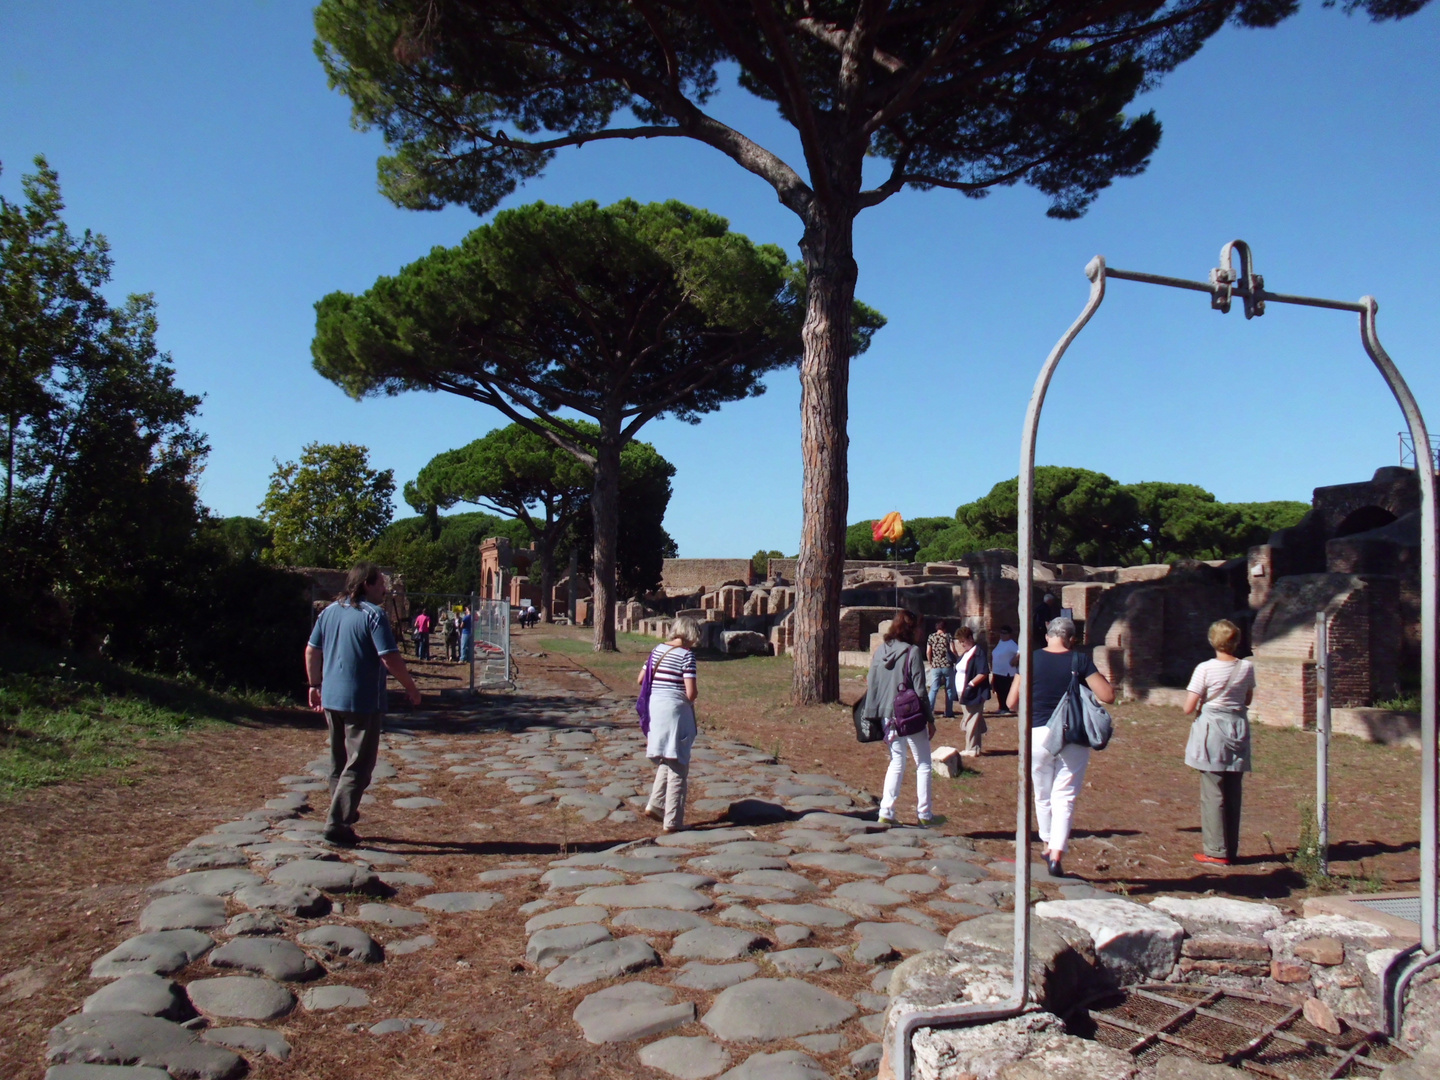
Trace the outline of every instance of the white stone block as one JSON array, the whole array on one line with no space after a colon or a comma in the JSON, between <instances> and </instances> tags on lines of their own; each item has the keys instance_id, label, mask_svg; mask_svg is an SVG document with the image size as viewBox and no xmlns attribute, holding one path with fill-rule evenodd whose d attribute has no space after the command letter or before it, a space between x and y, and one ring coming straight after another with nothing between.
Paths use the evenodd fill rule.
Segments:
<instances>
[{"instance_id":1,"label":"white stone block","mask_svg":"<svg viewBox=\"0 0 1440 1080\"><path fill-rule=\"evenodd\" d=\"M1040 902L1033 910L1040 917L1068 922L1086 931L1092 937L1098 962L1121 985L1151 979L1165 979L1178 960L1185 931L1181 924L1164 914L1143 905L1122 899L1084 899Z\"/></svg>"},{"instance_id":2,"label":"white stone block","mask_svg":"<svg viewBox=\"0 0 1440 1080\"><path fill-rule=\"evenodd\" d=\"M1218 897L1184 898L1161 896L1151 901L1150 906L1180 921L1189 935L1218 932L1239 934L1247 936L1259 936L1284 924L1289 918L1284 911L1273 905Z\"/></svg>"},{"instance_id":3,"label":"white stone block","mask_svg":"<svg viewBox=\"0 0 1440 1080\"><path fill-rule=\"evenodd\" d=\"M933 773L942 777L953 778L960 774L962 767L960 754L957 748L950 746L939 746L932 749L931 755Z\"/></svg>"}]
</instances>

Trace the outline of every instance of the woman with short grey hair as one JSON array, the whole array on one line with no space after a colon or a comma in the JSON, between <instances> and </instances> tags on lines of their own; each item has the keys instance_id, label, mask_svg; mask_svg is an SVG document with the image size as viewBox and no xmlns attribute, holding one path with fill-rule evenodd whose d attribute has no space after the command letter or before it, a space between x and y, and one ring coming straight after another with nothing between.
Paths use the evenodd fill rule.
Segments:
<instances>
[{"instance_id":1,"label":"woman with short grey hair","mask_svg":"<svg viewBox=\"0 0 1440 1080\"><path fill-rule=\"evenodd\" d=\"M1073 819L1075 802L1083 783L1090 756L1089 745L1065 744L1056 755L1045 750L1048 721L1068 691L1072 672L1085 682L1101 703L1110 704L1116 699L1114 689L1096 667L1089 654L1071 649L1077 631L1073 620L1064 616L1051 619L1045 628L1046 646L1021 661L1019 674L1009 690L1007 708L1017 710L1028 683L1033 679L1031 726L1032 755L1031 772L1038 829L1043 844L1048 871L1052 877L1065 877L1061 860L1068 845Z\"/></svg>"},{"instance_id":2,"label":"woman with short grey hair","mask_svg":"<svg viewBox=\"0 0 1440 1080\"><path fill-rule=\"evenodd\" d=\"M644 814L662 822L664 834L683 829L691 749L697 732L694 705L698 693L694 650L700 641L700 627L692 616L680 616L672 621L669 640L653 649L646 666L652 672L649 705L649 726L646 755L658 768ZM643 683L645 672L643 668L636 683Z\"/></svg>"}]
</instances>

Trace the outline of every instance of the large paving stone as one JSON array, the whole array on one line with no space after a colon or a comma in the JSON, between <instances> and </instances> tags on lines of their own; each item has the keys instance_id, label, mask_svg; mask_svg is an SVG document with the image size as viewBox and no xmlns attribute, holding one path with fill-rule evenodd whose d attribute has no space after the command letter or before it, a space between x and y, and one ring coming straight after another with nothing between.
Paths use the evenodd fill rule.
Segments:
<instances>
[{"instance_id":1,"label":"large paving stone","mask_svg":"<svg viewBox=\"0 0 1440 1080\"><path fill-rule=\"evenodd\" d=\"M919 860L909 864L915 869L942 879L951 884L982 880L989 876L987 871L982 867L961 859L951 858L936 858L925 860Z\"/></svg>"},{"instance_id":2,"label":"large paving stone","mask_svg":"<svg viewBox=\"0 0 1440 1080\"><path fill-rule=\"evenodd\" d=\"M714 854L747 854L774 857L784 857L793 854L793 849L786 845L769 841L754 840L732 841L714 848Z\"/></svg>"},{"instance_id":3,"label":"large paving stone","mask_svg":"<svg viewBox=\"0 0 1440 1080\"><path fill-rule=\"evenodd\" d=\"M877 827L874 822L846 815L831 813L821 810L803 814L798 823L802 828L825 829L844 834L853 834L866 833Z\"/></svg>"},{"instance_id":4,"label":"large paving stone","mask_svg":"<svg viewBox=\"0 0 1440 1080\"><path fill-rule=\"evenodd\" d=\"M705 1080L725 1070L732 1059L723 1046L704 1036L671 1036L647 1045L640 1050L639 1059L642 1065L663 1072L680 1080Z\"/></svg>"},{"instance_id":5,"label":"large paving stone","mask_svg":"<svg viewBox=\"0 0 1440 1080\"><path fill-rule=\"evenodd\" d=\"M289 842L276 842L254 845L248 849L249 853L261 867L272 869L287 863L303 859L334 860L338 858L334 853L307 843Z\"/></svg>"},{"instance_id":6,"label":"large paving stone","mask_svg":"<svg viewBox=\"0 0 1440 1080\"><path fill-rule=\"evenodd\" d=\"M593 905L611 908L662 908L685 911L695 911L707 909L713 906L713 900L689 888L671 883L644 883L635 885L613 885L589 889L579 895L576 900L577 905Z\"/></svg>"},{"instance_id":7,"label":"large paving stone","mask_svg":"<svg viewBox=\"0 0 1440 1080\"><path fill-rule=\"evenodd\" d=\"M200 1036L204 1042L256 1054L262 1054L279 1061L287 1060L291 1052L291 1045L277 1032L270 1029L242 1026L205 1029Z\"/></svg>"},{"instance_id":8,"label":"large paving stone","mask_svg":"<svg viewBox=\"0 0 1440 1080\"><path fill-rule=\"evenodd\" d=\"M717 829L696 829L657 836L654 843L662 847L706 847L739 841L756 839L749 830L740 828L721 828Z\"/></svg>"},{"instance_id":9,"label":"large paving stone","mask_svg":"<svg viewBox=\"0 0 1440 1080\"><path fill-rule=\"evenodd\" d=\"M113 1013L81 1013L65 1019L49 1032L47 1058L53 1064L132 1065L162 1069L178 1080L229 1080L242 1074L246 1067L245 1060L228 1049L203 1044L195 1032L167 1020L135 1014Z\"/></svg>"},{"instance_id":10,"label":"large paving stone","mask_svg":"<svg viewBox=\"0 0 1440 1080\"><path fill-rule=\"evenodd\" d=\"M171 855L167 861L167 867L174 871L190 871L242 866L247 866L250 860L242 850L231 848L195 848L187 847Z\"/></svg>"},{"instance_id":11,"label":"large paving stone","mask_svg":"<svg viewBox=\"0 0 1440 1080\"><path fill-rule=\"evenodd\" d=\"M575 953L546 976L546 981L561 988L569 989L595 982L616 978L626 973L659 964L659 958L652 947L640 937L625 937L620 939L599 942Z\"/></svg>"},{"instance_id":12,"label":"large paving stone","mask_svg":"<svg viewBox=\"0 0 1440 1080\"><path fill-rule=\"evenodd\" d=\"M781 1051L773 1053L754 1053L745 1062L723 1074L719 1080L829 1080L829 1075L816 1061L800 1051Z\"/></svg>"},{"instance_id":13,"label":"large paving stone","mask_svg":"<svg viewBox=\"0 0 1440 1080\"><path fill-rule=\"evenodd\" d=\"M289 1013L295 1005L295 997L288 989L269 979L243 976L230 976L195 980L189 983L187 989L192 1003L206 1015L230 1019L269 1020Z\"/></svg>"},{"instance_id":14,"label":"large paving stone","mask_svg":"<svg viewBox=\"0 0 1440 1080\"><path fill-rule=\"evenodd\" d=\"M892 877L886 880L884 884L889 889L913 895L927 895L938 890L943 885L941 881L928 875L914 874L904 874Z\"/></svg>"},{"instance_id":15,"label":"large paving stone","mask_svg":"<svg viewBox=\"0 0 1440 1080\"><path fill-rule=\"evenodd\" d=\"M372 871L352 863L304 859L290 862L271 872L270 877L271 883L312 888L331 893L351 893L385 891Z\"/></svg>"},{"instance_id":16,"label":"large paving stone","mask_svg":"<svg viewBox=\"0 0 1440 1080\"><path fill-rule=\"evenodd\" d=\"M740 897L748 899L776 902L797 899L797 894L792 890L771 886L722 884L715 887L716 894L725 897Z\"/></svg>"},{"instance_id":17,"label":"large paving stone","mask_svg":"<svg viewBox=\"0 0 1440 1080\"><path fill-rule=\"evenodd\" d=\"M257 935L261 936L283 934L286 928L284 921L272 912L247 912L239 913L231 917L223 931L226 935L235 936Z\"/></svg>"},{"instance_id":18,"label":"large paving stone","mask_svg":"<svg viewBox=\"0 0 1440 1080\"><path fill-rule=\"evenodd\" d=\"M871 881L846 882L834 890L833 896L840 899L851 900L876 907L896 906L908 902L909 898L906 894Z\"/></svg>"},{"instance_id":19,"label":"large paving stone","mask_svg":"<svg viewBox=\"0 0 1440 1080\"><path fill-rule=\"evenodd\" d=\"M858 1012L854 1005L818 987L798 979L762 979L740 983L721 992L701 1022L717 1036L728 1042L763 1041L790 1038L836 1027L853 1017Z\"/></svg>"},{"instance_id":20,"label":"large paving stone","mask_svg":"<svg viewBox=\"0 0 1440 1080\"><path fill-rule=\"evenodd\" d=\"M780 973L797 975L836 970L842 967L842 962L833 952L821 948L808 947L783 950L769 954L767 959Z\"/></svg>"},{"instance_id":21,"label":"large paving stone","mask_svg":"<svg viewBox=\"0 0 1440 1080\"><path fill-rule=\"evenodd\" d=\"M591 923L556 927L537 931L529 938L526 948L526 960L543 968L553 968L573 954L596 943L610 940L612 936L605 927Z\"/></svg>"},{"instance_id":22,"label":"large paving stone","mask_svg":"<svg viewBox=\"0 0 1440 1080\"><path fill-rule=\"evenodd\" d=\"M429 875L412 871L391 871L378 873L377 876L382 883L392 889L398 889L404 887L413 887L426 888L433 887L434 881Z\"/></svg>"},{"instance_id":23,"label":"large paving stone","mask_svg":"<svg viewBox=\"0 0 1440 1080\"><path fill-rule=\"evenodd\" d=\"M551 891L572 891L619 883L625 880L622 874L610 870L600 869L556 868L546 871L539 880Z\"/></svg>"},{"instance_id":24,"label":"large paving stone","mask_svg":"<svg viewBox=\"0 0 1440 1080\"><path fill-rule=\"evenodd\" d=\"M797 893L816 892L816 887L805 875L783 870L756 870L743 872L735 875L731 880L733 884L784 888Z\"/></svg>"},{"instance_id":25,"label":"large paving stone","mask_svg":"<svg viewBox=\"0 0 1440 1080\"><path fill-rule=\"evenodd\" d=\"M295 917L311 918L322 917L331 910L331 901L322 893L314 887L285 884L265 884L245 887L235 892L234 899L240 904L253 910L278 912Z\"/></svg>"},{"instance_id":26,"label":"large paving stone","mask_svg":"<svg viewBox=\"0 0 1440 1080\"><path fill-rule=\"evenodd\" d=\"M589 995L575 1008L573 1017L582 1030L587 1041L596 1044L623 1042L658 1034L694 1020L695 1006L690 1002L674 1003L675 993L671 988L642 982L629 982L606 988Z\"/></svg>"},{"instance_id":27,"label":"large paving stone","mask_svg":"<svg viewBox=\"0 0 1440 1080\"><path fill-rule=\"evenodd\" d=\"M439 912L452 913L487 911L505 900L504 894L491 892L452 892L431 894L415 901L416 906Z\"/></svg>"},{"instance_id":28,"label":"large paving stone","mask_svg":"<svg viewBox=\"0 0 1440 1080\"><path fill-rule=\"evenodd\" d=\"M429 919L421 913L390 905L375 903L360 904L356 917L363 922L375 923L394 928L403 928L425 924Z\"/></svg>"},{"instance_id":29,"label":"large paving stone","mask_svg":"<svg viewBox=\"0 0 1440 1080\"><path fill-rule=\"evenodd\" d=\"M369 996L364 990L357 987L338 985L325 985L306 990L301 996L302 1005L311 1012L328 1011L343 1008L358 1008L366 1006L371 1002Z\"/></svg>"},{"instance_id":30,"label":"large paving stone","mask_svg":"<svg viewBox=\"0 0 1440 1080\"><path fill-rule=\"evenodd\" d=\"M443 805L442 800L423 796L413 796L394 800L393 805L398 808L408 810L425 809Z\"/></svg>"},{"instance_id":31,"label":"large paving stone","mask_svg":"<svg viewBox=\"0 0 1440 1080\"><path fill-rule=\"evenodd\" d=\"M525 925L526 934L532 934L540 930L562 926L601 922L607 917L607 909L599 907L565 907L539 913L528 920ZM525 912L525 905L520 910Z\"/></svg>"},{"instance_id":32,"label":"large paving stone","mask_svg":"<svg viewBox=\"0 0 1440 1080\"><path fill-rule=\"evenodd\" d=\"M610 920L613 926L656 933L680 933L712 925L704 918L691 912L654 908L644 908L621 911Z\"/></svg>"},{"instance_id":33,"label":"large paving stone","mask_svg":"<svg viewBox=\"0 0 1440 1080\"><path fill-rule=\"evenodd\" d=\"M789 865L796 867L809 867L829 873L841 873L859 876L878 878L890 876L890 866L882 861L858 854L826 852L805 852L789 858Z\"/></svg>"},{"instance_id":34,"label":"large paving stone","mask_svg":"<svg viewBox=\"0 0 1440 1080\"><path fill-rule=\"evenodd\" d=\"M694 989L711 991L724 989L754 977L760 971L757 965L749 961L726 964L709 964L693 961L685 965L680 973L671 980L674 985Z\"/></svg>"},{"instance_id":35,"label":"large paving stone","mask_svg":"<svg viewBox=\"0 0 1440 1080\"><path fill-rule=\"evenodd\" d=\"M879 940L902 952L913 952L942 949L945 945L945 937L922 927L906 923L878 922L860 922L853 928L857 938Z\"/></svg>"},{"instance_id":36,"label":"large paving stone","mask_svg":"<svg viewBox=\"0 0 1440 1080\"><path fill-rule=\"evenodd\" d=\"M186 873L151 886L150 891L165 894L185 894L207 896L227 896L244 887L261 883L262 879L251 871L232 868L224 868Z\"/></svg>"},{"instance_id":37,"label":"large paving stone","mask_svg":"<svg viewBox=\"0 0 1440 1080\"><path fill-rule=\"evenodd\" d=\"M708 875L682 872L669 872L650 875L642 879L642 884L668 884L694 890L702 889L716 884L716 878Z\"/></svg>"},{"instance_id":38,"label":"large paving stone","mask_svg":"<svg viewBox=\"0 0 1440 1080\"><path fill-rule=\"evenodd\" d=\"M53 1065L45 1071L44 1080L171 1080L169 1073L163 1069L149 1066L129 1066L86 1064Z\"/></svg>"},{"instance_id":39,"label":"large paving stone","mask_svg":"<svg viewBox=\"0 0 1440 1080\"><path fill-rule=\"evenodd\" d=\"M1149 906L1166 914L1181 924L1189 935L1218 932L1260 937L1267 931L1277 929L1288 920L1288 916L1274 905L1216 897L1182 898L1161 895L1152 900Z\"/></svg>"},{"instance_id":40,"label":"large paving stone","mask_svg":"<svg viewBox=\"0 0 1440 1080\"><path fill-rule=\"evenodd\" d=\"M157 931L187 929L206 929L222 927L226 924L225 902L220 898L211 896L177 895L160 898L148 904L139 917L139 927L146 931Z\"/></svg>"},{"instance_id":41,"label":"large paving stone","mask_svg":"<svg viewBox=\"0 0 1440 1080\"><path fill-rule=\"evenodd\" d=\"M1168 976L1178 959L1185 932L1181 924L1162 912L1130 901L1118 899L1045 901L1036 905L1033 912L1040 917L1067 922L1086 931L1093 941L1097 961L1121 985Z\"/></svg>"},{"instance_id":42,"label":"large paving stone","mask_svg":"<svg viewBox=\"0 0 1440 1080\"><path fill-rule=\"evenodd\" d=\"M841 928L849 925L854 921L853 917L845 912L826 906L814 904L790 904L776 903L759 905L756 910L777 924L790 924L826 928Z\"/></svg>"},{"instance_id":43,"label":"large paving stone","mask_svg":"<svg viewBox=\"0 0 1440 1080\"><path fill-rule=\"evenodd\" d=\"M302 945L321 950L330 956L370 963L381 962L384 957L384 949L369 935L355 927L340 925L325 925L308 930L298 935L296 940Z\"/></svg>"},{"instance_id":44,"label":"large paving stone","mask_svg":"<svg viewBox=\"0 0 1440 1080\"><path fill-rule=\"evenodd\" d=\"M176 983L159 975L141 973L122 976L86 998L81 1009L86 1013L121 1012L153 1016L183 1022L193 1017L195 1013L183 989Z\"/></svg>"},{"instance_id":45,"label":"large paving stone","mask_svg":"<svg viewBox=\"0 0 1440 1080\"><path fill-rule=\"evenodd\" d=\"M716 853L691 859L687 863L690 867L707 873L724 875L759 870L784 870L788 865L784 857L740 853L732 854Z\"/></svg>"},{"instance_id":46,"label":"large paving stone","mask_svg":"<svg viewBox=\"0 0 1440 1080\"><path fill-rule=\"evenodd\" d=\"M432 947L437 944L437 939L430 935L419 935L413 938L398 940L392 940L386 947L388 955L408 955Z\"/></svg>"},{"instance_id":47,"label":"large paving stone","mask_svg":"<svg viewBox=\"0 0 1440 1080\"><path fill-rule=\"evenodd\" d=\"M305 981L321 977L326 971L294 943L282 939L242 937L233 940L210 953L209 962L213 967L241 969L281 981Z\"/></svg>"},{"instance_id":48,"label":"large paving stone","mask_svg":"<svg viewBox=\"0 0 1440 1080\"><path fill-rule=\"evenodd\" d=\"M93 962L90 971L91 978L116 978L134 974L168 974L180 970L206 953L215 943L210 936L194 930L178 929L142 934L128 939Z\"/></svg>"},{"instance_id":49,"label":"large paving stone","mask_svg":"<svg viewBox=\"0 0 1440 1080\"><path fill-rule=\"evenodd\" d=\"M669 950L669 955L679 959L730 960L740 959L753 951L768 947L770 943L766 938L751 931L733 927L706 926L681 933L674 940Z\"/></svg>"}]
</instances>

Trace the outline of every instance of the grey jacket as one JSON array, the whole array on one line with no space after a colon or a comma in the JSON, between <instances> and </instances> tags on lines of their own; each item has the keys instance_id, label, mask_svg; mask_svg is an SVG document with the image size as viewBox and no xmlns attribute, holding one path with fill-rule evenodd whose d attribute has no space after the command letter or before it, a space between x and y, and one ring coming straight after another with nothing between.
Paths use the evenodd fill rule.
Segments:
<instances>
[{"instance_id":1,"label":"grey jacket","mask_svg":"<svg viewBox=\"0 0 1440 1080\"><path fill-rule=\"evenodd\" d=\"M871 718L885 719L893 716L894 701L901 684L905 666L904 659L907 652L910 657L909 672L911 686L920 698L925 715L930 723L934 723L934 717L928 693L925 688L925 665L922 650L917 646L897 640L882 642L873 655L867 682L867 692L864 716Z\"/></svg>"}]
</instances>

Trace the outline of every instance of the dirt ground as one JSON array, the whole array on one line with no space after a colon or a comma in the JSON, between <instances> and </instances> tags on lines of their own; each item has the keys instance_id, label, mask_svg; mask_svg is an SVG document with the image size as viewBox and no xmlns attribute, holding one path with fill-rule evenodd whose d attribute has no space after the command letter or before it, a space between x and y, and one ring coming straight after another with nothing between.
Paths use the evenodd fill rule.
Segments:
<instances>
[{"instance_id":1,"label":"dirt ground","mask_svg":"<svg viewBox=\"0 0 1440 1080\"><path fill-rule=\"evenodd\" d=\"M296 771L323 748L323 725L313 713L279 710L265 723L214 729L140 753L135 765L90 780L48 788L0 805L0 1076L40 1078L47 1031L99 986L87 974L89 962L131 934L149 883L167 877L166 857L212 824L235 818L275 793L277 776ZM640 1076L631 1048L590 1046L569 1018L583 992L562 993L545 984L524 961L525 935L511 903L451 923L437 948L388 960L381 970L352 965L343 980L369 990L383 1016L446 1017L442 1034L378 1038L346 1029L334 1014L293 1013L280 1028L297 1050L287 1063L264 1062L252 1076L330 1080L353 1076L567 1080ZM1257 730L1254 774L1247 782L1242 865L1225 870L1201 869L1189 859L1198 842L1196 782L1181 762L1186 726L1177 710L1121 706L1116 741L1094 760L1079 809L1070 871L1096 884L1138 895L1159 891L1265 897L1297 909L1304 883L1282 858L1296 843L1298 800L1313 791L1313 737L1294 731ZM423 831L402 812L380 804L369 806L359 826L368 846L403 854L441 890L474 888L474 874L515 859L594 849L651 834L650 823L589 825L552 815L539 822L519 817L504 785L481 778L453 779L442 771L427 786L446 803L426 816ZM847 706L798 709L787 704L788 659L715 660L701 660L701 728L770 750L799 769L813 766L878 794L883 752L854 742ZM1332 868L1402 889L1416 882L1418 755L1339 739L1332 751ZM574 699L552 692L629 694L647 641L627 638L619 656L590 653L584 631L542 627L515 634L521 695L487 695L479 708L449 704L434 727L442 734L448 723L503 727L526 716L561 713ZM1016 764L1014 720L993 720L979 769L936 785L936 811L999 858L1011 852ZM459 681L459 668L435 663L419 667L428 707ZM520 902L540 893L533 881L502 887ZM957 730L942 720L939 741L953 741ZM852 678L844 688L851 701L862 685Z\"/></svg>"}]
</instances>

